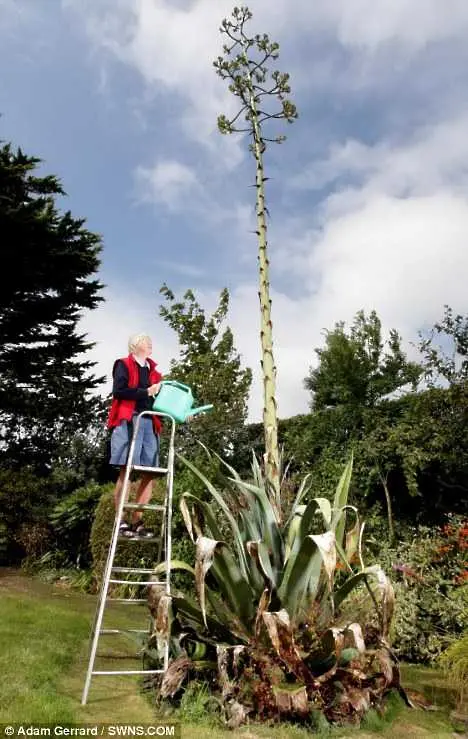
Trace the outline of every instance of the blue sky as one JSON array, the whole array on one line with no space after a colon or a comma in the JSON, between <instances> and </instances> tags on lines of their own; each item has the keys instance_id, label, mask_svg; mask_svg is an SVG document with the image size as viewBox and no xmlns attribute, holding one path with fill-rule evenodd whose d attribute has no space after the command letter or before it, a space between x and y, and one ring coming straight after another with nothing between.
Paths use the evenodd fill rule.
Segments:
<instances>
[{"instance_id":1,"label":"blue sky","mask_svg":"<svg viewBox=\"0 0 468 739\"><path fill-rule=\"evenodd\" d=\"M307 396L301 384L324 330L339 320L349 321L358 309L377 310L386 328L397 327L408 342L441 316L445 302L466 313L468 210L468 104L467 65L468 3L461 0L298 0L250 0L254 31L267 32L282 45L279 68L289 72L300 119L287 129L288 141L267 151L273 303L280 416L307 410ZM232 110L233 103L211 65L223 45L218 30L221 19L231 12L231 3L219 0L0 0L0 137L43 159L45 169L59 175L68 194L66 206L104 236L102 278L106 285L106 304L82 322L97 344L93 354L101 372L108 373L113 357L124 353L128 334L142 329L154 335L155 355L163 371L177 351L176 341L157 314L159 286L165 281L178 293L190 286L209 311L223 285L232 293L231 324L244 359L255 371L250 417L258 418L261 407L255 241L253 235L253 165L243 140L220 136L216 130L216 114Z\"/></svg>"}]
</instances>

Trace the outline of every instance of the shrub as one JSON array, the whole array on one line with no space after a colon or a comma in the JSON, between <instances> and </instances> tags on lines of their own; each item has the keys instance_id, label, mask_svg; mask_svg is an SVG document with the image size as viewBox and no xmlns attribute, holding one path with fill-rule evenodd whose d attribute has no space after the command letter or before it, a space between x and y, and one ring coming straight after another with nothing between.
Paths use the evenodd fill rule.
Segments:
<instances>
[{"instance_id":1,"label":"shrub","mask_svg":"<svg viewBox=\"0 0 468 739\"><path fill-rule=\"evenodd\" d=\"M91 563L90 535L96 507L103 493L110 491L111 485L100 486L96 483L91 483L85 486L78 488L55 505L49 519L57 539L55 548L62 553L64 563L76 564L81 567L88 567Z\"/></svg>"},{"instance_id":2,"label":"shrub","mask_svg":"<svg viewBox=\"0 0 468 739\"><path fill-rule=\"evenodd\" d=\"M394 570L396 604L393 631L394 648L401 658L415 662L430 662L438 657L468 626L468 587L465 583L468 566L466 541L467 527L463 519L452 516L448 523L437 529L420 526L409 532L409 537L392 547L374 539L372 543L377 560L389 571Z\"/></svg>"},{"instance_id":3,"label":"shrub","mask_svg":"<svg viewBox=\"0 0 468 739\"><path fill-rule=\"evenodd\" d=\"M446 672L448 680L457 690L458 696L458 702L460 706L464 705L468 699L468 630L461 638L453 642L447 650L442 655L440 661L442 666Z\"/></svg>"},{"instance_id":4,"label":"shrub","mask_svg":"<svg viewBox=\"0 0 468 739\"><path fill-rule=\"evenodd\" d=\"M90 543L93 572L98 584L102 581L105 566L110 545L115 517L115 512L113 494L111 490L105 489L96 507L94 521L91 528ZM153 542L149 543L142 541L129 540L121 539L119 543L114 561L115 566L138 568L149 568L157 561L157 545ZM160 512L148 511L144 515L145 525L156 532L160 531L162 518ZM155 485L152 503L161 498L160 487ZM134 497L135 484L132 483L129 498Z\"/></svg>"},{"instance_id":5,"label":"shrub","mask_svg":"<svg viewBox=\"0 0 468 739\"><path fill-rule=\"evenodd\" d=\"M2 564L9 564L17 563L25 556L24 539L20 533L20 528L24 525L41 524L45 525L47 521L47 514L53 499L53 493L47 480L36 476L28 469L15 470L5 469L0 469L0 517L2 521L1 544Z\"/></svg>"},{"instance_id":6,"label":"shrub","mask_svg":"<svg viewBox=\"0 0 468 739\"><path fill-rule=\"evenodd\" d=\"M15 536L15 541L21 546L25 553L28 560L34 560L43 556L47 551L51 545L51 532L49 527L45 524L34 522L21 524L19 529Z\"/></svg>"}]
</instances>

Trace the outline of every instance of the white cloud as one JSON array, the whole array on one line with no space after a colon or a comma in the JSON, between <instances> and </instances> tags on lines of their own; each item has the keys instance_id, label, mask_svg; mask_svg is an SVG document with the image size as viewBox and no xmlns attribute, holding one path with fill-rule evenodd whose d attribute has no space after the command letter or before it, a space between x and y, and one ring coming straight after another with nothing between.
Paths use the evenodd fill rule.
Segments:
<instances>
[{"instance_id":1,"label":"white cloud","mask_svg":"<svg viewBox=\"0 0 468 739\"><path fill-rule=\"evenodd\" d=\"M118 284L114 281L112 290L107 287L104 291L105 302L96 310L86 313L81 321L80 330L84 331L96 345L86 357L97 364L95 375L106 375L107 380L100 390L104 394L110 393L112 385L111 375L114 360L128 354L128 338L135 333L146 333L153 337L154 357L162 372L167 371L170 361L177 353L177 341L174 334L157 315L157 297L154 298L154 303L145 295L130 290L126 284Z\"/></svg>"},{"instance_id":2,"label":"white cloud","mask_svg":"<svg viewBox=\"0 0 468 739\"><path fill-rule=\"evenodd\" d=\"M200 185L194 170L182 163L174 160L158 161L153 167L145 167L141 165L136 169L135 175L141 201L146 202L161 203L171 211L178 210L190 196L199 189Z\"/></svg>"},{"instance_id":3,"label":"white cloud","mask_svg":"<svg viewBox=\"0 0 468 739\"><path fill-rule=\"evenodd\" d=\"M375 51L383 44L395 44L404 47L409 51L417 51L434 42L451 38L465 39L468 29L468 6L465 0L448 0L442 4L439 0L371 0L335 0L331 2L323 0L315 4L318 18L332 30L343 45L355 48L364 48L369 51Z\"/></svg>"},{"instance_id":4,"label":"white cloud","mask_svg":"<svg viewBox=\"0 0 468 739\"><path fill-rule=\"evenodd\" d=\"M463 112L455 118L425 127L415 132L409 142L397 146L388 139L371 146L355 140L348 140L344 144L332 146L327 157L314 162L292 181L293 185L300 188L318 189L334 185L342 178L351 179L351 184L344 191L346 198L350 198L352 192L360 191L363 201L373 191L402 197L432 193L436 189L447 186L464 192L468 183L468 138L466 134L468 126L468 112ZM331 202L344 201L343 189Z\"/></svg>"},{"instance_id":5,"label":"white cloud","mask_svg":"<svg viewBox=\"0 0 468 739\"><path fill-rule=\"evenodd\" d=\"M289 55L285 62L293 81L305 83L310 91L316 83L323 89L333 89L345 77L349 86L369 79L381 90L384 75L390 75L432 44L443 41L465 41L468 30L468 3L464 0L379 0L314 0L275 0L252 0L250 6L254 14L253 31L267 32L286 45ZM211 63L222 51L222 39L219 33L220 20L231 15L232 0L197 0L176 4L170 0L99 0L61 0L66 11L74 11L95 45L139 72L148 87L156 91L175 93L185 106L178 118L188 138L204 143L231 165L237 163L241 156L238 142L231 137L221 142L216 133L216 118L221 111L230 114L237 111L237 104L223 82L216 76ZM322 44L325 40L352 53L345 68L337 68L331 57L324 61ZM385 64L376 64L375 55L384 51Z\"/></svg>"}]
</instances>

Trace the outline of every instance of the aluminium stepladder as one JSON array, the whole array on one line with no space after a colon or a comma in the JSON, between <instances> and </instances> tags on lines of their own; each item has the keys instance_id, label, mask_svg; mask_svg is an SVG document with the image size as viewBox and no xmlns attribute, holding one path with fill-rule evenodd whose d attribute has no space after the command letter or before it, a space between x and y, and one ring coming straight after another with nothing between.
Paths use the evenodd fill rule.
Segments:
<instances>
[{"instance_id":1,"label":"aluminium stepladder","mask_svg":"<svg viewBox=\"0 0 468 739\"><path fill-rule=\"evenodd\" d=\"M159 669L121 670L94 670L100 635L117 634L132 631L138 633L149 633L144 629L103 629L102 624L107 603L113 602L138 603L146 602L147 598L111 598L108 594L110 584L120 584L141 586L158 585L164 587L166 596L170 596L170 586L172 546L171 535L174 457L175 427L175 420L165 413L149 411L145 411L134 418L132 440L131 440L119 507L116 513L112 536L103 577L91 638L89 660L81 704L86 704L91 683L93 676L114 675L139 675L164 674L168 667L169 655L169 640L165 639L164 646L163 667ZM157 541L159 545L156 565L164 561L165 567L164 578L156 578L152 569L138 568L113 567L118 543L121 538L119 531L124 511L147 510L160 512L162 516L160 536L149 539L138 538L125 540L151 543ZM143 416L157 416L168 420L171 424L166 467L139 467L132 464L138 428ZM127 502L131 471L152 472L155 477L166 477L166 485L164 503L141 505ZM134 575L134 579L128 580L124 579L123 575ZM143 582L137 579L138 575L145 575Z\"/></svg>"}]
</instances>

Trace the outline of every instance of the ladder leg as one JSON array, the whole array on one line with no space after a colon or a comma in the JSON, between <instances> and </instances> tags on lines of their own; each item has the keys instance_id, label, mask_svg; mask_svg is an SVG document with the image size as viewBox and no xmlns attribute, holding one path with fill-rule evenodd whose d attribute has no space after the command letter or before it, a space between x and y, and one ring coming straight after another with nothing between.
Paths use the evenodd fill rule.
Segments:
<instances>
[{"instance_id":1,"label":"ladder leg","mask_svg":"<svg viewBox=\"0 0 468 739\"><path fill-rule=\"evenodd\" d=\"M120 498L119 505L114 522L111 544L109 550L103 577L97 612L95 620L88 665L81 703L85 705L87 700L92 677L98 644L105 608L110 579L118 538L120 525L126 500L135 445L139 418L137 418L131 442L125 471L125 475Z\"/></svg>"},{"instance_id":2,"label":"ladder leg","mask_svg":"<svg viewBox=\"0 0 468 739\"><path fill-rule=\"evenodd\" d=\"M142 415L151 415L165 416L166 414L150 412L145 412L137 417L130 446L118 509L115 517L111 543L108 553L92 634L89 659L81 704L86 705L93 675L132 674L158 673L162 670L114 671L95 671L94 667L100 635L102 631L102 625L118 540L120 526L127 498L138 427ZM172 548L171 530L172 520L173 477L175 451L174 447L175 437L175 421L168 416L171 423L171 429L167 468L167 477L162 527L158 557L158 561L165 561L165 584L166 594L170 596L170 584ZM167 637L164 649L163 670L167 671L169 660L169 641ZM163 559L162 545L164 545L164 560Z\"/></svg>"},{"instance_id":3,"label":"ladder leg","mask_svg":"<svg viewBox=\"0 0 468 739\"><path fill-rule=\"evenodd\" d=\"M168 467L165 503L166 507L164 519L165 525L165 548L166 578L166 594L170 597L171 591L171 572L172 550L172 518L173 496L174 461L175 453L175 423L172 424L168 460L167 469ZM164 657L164 672L166 672L169 665L169 634L165 643Z\"/></svg>"}]
</instances>

